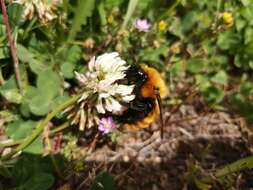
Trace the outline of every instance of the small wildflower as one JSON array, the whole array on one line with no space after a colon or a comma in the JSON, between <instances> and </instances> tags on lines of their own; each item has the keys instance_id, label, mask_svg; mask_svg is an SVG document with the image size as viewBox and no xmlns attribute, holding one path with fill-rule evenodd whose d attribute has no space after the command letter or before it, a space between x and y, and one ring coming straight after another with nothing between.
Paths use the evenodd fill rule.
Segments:
<instances>
[{"instance_id":1,"label":"small wildflower","mask_svg":"<svg viewBox=\"0 0 253 190\"><path fill-rule=\"evenodd\" d=\"M224 12L222 15L223 23L228 27L232 26L233 24L233 17L232 13L228 12Z\"/></svg>"},{"instance_id":2,"label":"small wildflower","mask_svg":"<svg viewBox=\"0 0 253 190\"><path fill-rule=\"evenodd\" d=\"M112 24L114 20L114 19L113 15L110 15L107 19L108 24Z\"/></svg>"},{"instance_id":3,"label":"small wildflower","mask_svg":"<svg viewBox=\"0 0 253 190\"><path fill-rule=\"evenodd\" d=\"M28 19L30 20L34 17L35 13L37 13L41 21L45 23L46 22L50 21L56 17L55 10L57 6L61 3L61 0L43 0L45 1L37 0L15 0L14 3L16 3L20 4L24 6L23 17Z\"/></svg>"},{"instance_id":4,"label":"small wildflower","mask_svg":"<svg viewBox=\"0 0 253 190\"><path fill-rule=\"evenodd\" d=\"M115 129L116 129L116 125L113 120L112 117L106 117L108 118L103 118L101 119L99 124L98 129L100 131L104 134L107 134L111 132Z\"/></svg>"},{"instance_id":5,"label":"small wildflower","mask_svg":"<svg viewBox=\"0 0 253 190\"><path fill-rule=\"evenodd\" d=\"M159 31L163 32L164 31L167 29L167 23L163 20L161 20L158 24Z\"/></svg>"},{"instance_id":6,"label":"small wildflower","mask_svg":"<svg viewBox=\"0 0 253 190\"><path fill-rule=\"evenodd\" d=\"M148 32L150 27L151 27L151 25L148 21L147 19L138 19L136 20L134 25L136 29L140 32Z\"/></svg>"}]
</instances>

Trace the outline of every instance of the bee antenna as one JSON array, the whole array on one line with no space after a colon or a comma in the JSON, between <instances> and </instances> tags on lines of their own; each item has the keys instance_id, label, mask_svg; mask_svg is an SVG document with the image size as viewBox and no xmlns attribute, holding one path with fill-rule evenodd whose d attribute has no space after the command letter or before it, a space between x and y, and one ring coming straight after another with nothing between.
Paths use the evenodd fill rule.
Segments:
<instances>
[{"instance_id":1,"label":"bee antenna","mask_svg":"<svg viewBox=\"0 0 253 190\"><path fill-rule=\"evenodd\" d=\"M162 102L159 89L155 89L155 93L159 108L160 116L160 121L161 125L160 130L160 135L161 139L163 139L164 129L164 123L162 111Z\"/></svg>"}]
</instances>

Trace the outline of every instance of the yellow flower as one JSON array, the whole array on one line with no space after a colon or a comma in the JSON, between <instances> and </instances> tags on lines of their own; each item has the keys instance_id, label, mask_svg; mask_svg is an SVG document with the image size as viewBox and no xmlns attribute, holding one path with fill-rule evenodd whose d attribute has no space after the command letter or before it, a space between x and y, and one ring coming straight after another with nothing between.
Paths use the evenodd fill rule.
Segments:
<instances>
[{"instance_id":1,"label":"yellow flower","mask_svg":"<svg viewBox=\"0 0 253 190\"><path fill-rule=\"evenodd\" d=\"M108 24L112 24L114 20L114 19L113 15L110 15L107 19Z\"/></svg>"},{"instance_id":2,"label":"yellow flower","mask_svg":"<svg viewBox=\"0 0 253 190\"><path fill-rule=\"evenodd\" d=\"M167 28L167 23L163 20L161 20L158 24L159 31L165 31Z\"/></svg>"},{"instance_id":3,"label":"yellow flower","mask_svg":"<svg viewBox=\"0 0 253 190\"><path fill-rule=\"evenodd\" d=\"M233 17L232 13L228 12L224 12L222 16L223 22L225 25L229 27L232 26L233 22Z\"/></svg>"}]
</instances>

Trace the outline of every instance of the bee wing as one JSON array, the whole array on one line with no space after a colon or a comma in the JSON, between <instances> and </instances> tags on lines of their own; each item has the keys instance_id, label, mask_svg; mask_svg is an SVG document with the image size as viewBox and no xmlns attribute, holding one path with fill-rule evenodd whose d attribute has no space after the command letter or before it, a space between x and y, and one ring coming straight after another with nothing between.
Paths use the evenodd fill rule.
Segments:
<instances>
[{"instance_id":1,"label":"bee wing","mask_svg":"<svg viewBox=\"0 0 253 190\"><path fill-rule=\"evenodd\" d=\"M164 130L164 123L162 109L162 102L159 90L157 90L156 93L156 98L158 103L160 114L160 124L161 122L160 134L161 138L163 138Z\"/></svg>"}]
</instances>

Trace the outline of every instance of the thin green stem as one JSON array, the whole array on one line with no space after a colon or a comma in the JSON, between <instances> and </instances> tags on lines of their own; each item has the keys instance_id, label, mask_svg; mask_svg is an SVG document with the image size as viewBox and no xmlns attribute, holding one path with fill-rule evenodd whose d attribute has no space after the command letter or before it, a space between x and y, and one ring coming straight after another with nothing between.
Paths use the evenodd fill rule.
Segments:
<instances>
[{"instance_id":1,"label":"thin green stem","mask_svg":"<svg viewBox=\"0 0 253 190\"><path fill-rule=\"evenodd\" d=\"M158 17L158 20L162 20L162 19L171 15L171 14L174 10L179 4L181 1L182 0L175 0L173 4L171 5L167 11L160 15L162 16Z\"/></svg>"},{"instance_id":2,"label":"thin green stem","mask_svg":"<svg viewBox=\"0 0 253 190\"><path fill-rule=\"evenodd\" d=\"M228 165L223 168L218 170L215 172L215 176L219 178L222 177L227 176L229 174L240 171L244 169L252 169L253 167L253 156L249 156L249 157L244 158L236 161Z\"/></svg>"},{"instance_id":3,"label":"thin green stem","mask_svg":"<svg viewBox=\"0 0 253 190\"><path fill-rule=\"evenodd\" d=\"M124 31L127 26L127 25L135 10L138 3L138 0L130 0L128 4L127 12L124 18L124 21L121 27L120 31Z\"/></svg>"},{"instance_id":4,"label":"thin green stem","mask_svg":"<svg viewBox=\"0 0 253 190\"><path fill-rule=\"evenodd\" d=\"M54 134L63 130L69 127L70 127L70 122L66 121L68 122L66 122L61 125L50 131L50 135L54 135ZM22 143L23 143L24 139L20 140L19 140L8 142L0 142L0 147L8 147L18 145Z\"/></svg>"},{"instance_id":5,"label":"thin green stem","mask_svg":"<svg viewBox=\"0 0 253 190\"><path fill-rule=\"evenodd\" d=\"M0 147L8 147L17 145L22 143L24 141L22 140L15 140L17 141L4 142L0 142Z\"/></svg>"},{"instance_id":6,"label":"thin green stem","mask_svg":"<svg viewBox=\"0 0 253 190\"><path fill-rule=\"evenodd\" d=\"M79 99L81 95L76 95L57 107L51 112L48 114L44 120L39 122L37 126L30 136L25 139L21 144L16 147L16 149L2 158L3 160L11 158L12 156L21 151L33 142L42 132L44 128L49 122L52 118L61 112L61 111L69 106L78 100L78 97Z\"/></svg>"},{"instance_id":7,"label":"thin green stem","mask_svg":"<svg viewBox=\"0 0 253 190\"><path fill-rule=\"evenodd\" d=\"M0 86L4 84L5 82L5 81L2 74L2 69L0 67Z\"/></svg>"},{"instance_id":8,"label":"thin green stem","mask_svg":"<svg viewBox=\"0 0 253 190\"><path fill-rule=\"evenodd\" d=\"M70 126L70 122L68 121L59 126L55 128L50 131L50 135L52 135L67 128Z\"/></svg>"},{"instance_id":9,"label":"thin green stem","mask_svg":"<svg viewBox=\"0 0 253 190\"><path fill-rule=\"evenodd\" d=\"M249 156L249 157L244 158L236 161L222 168L217 170L214 174L214 176L218 178L222 178L233 173L238 172L244 169L252 169L253 167L253 156ZM202 181L205 183L209 183L213 180L212 179L211 177L207 177L202 179Z\"/></svg>"}]
</instances>

